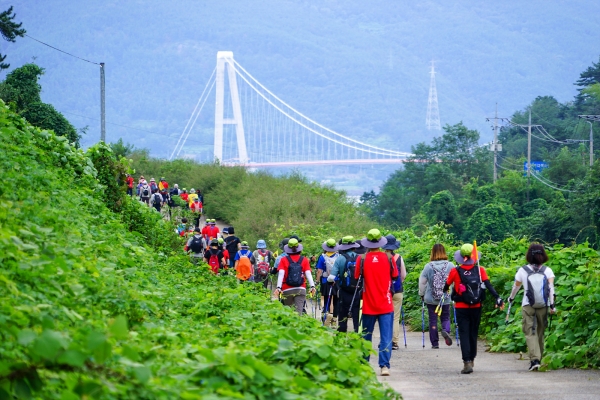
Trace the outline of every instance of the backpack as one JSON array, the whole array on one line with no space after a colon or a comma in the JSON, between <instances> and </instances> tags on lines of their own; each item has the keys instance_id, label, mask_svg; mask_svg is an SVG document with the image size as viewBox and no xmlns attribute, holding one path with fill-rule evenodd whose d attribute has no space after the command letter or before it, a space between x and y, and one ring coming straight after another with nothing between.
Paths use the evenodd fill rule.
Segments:
<instances>
[{"instance_id":1,"label":"backpack","mask_svg":"<svg viewBox=\"0 0 600 400\"><path fill-rule=\"evenodd\" d=\"M456 268L460 278L460 282L465 286L465 291L460 295L453 293L452 300L465 303L471 305L477 304L483 302L483 294L484 292L481 288L481 279L479 266L475 265L472 269L468 270L458 266ZM478 273L472 273L476 271Z\"/></svg>"},{"instance_id":2,"label":"backpack","mask_svg":"<svg viewBox=\"0 0 600 400\"><path fill-rule=\"evenodd\" d=\"M432 267L434 272L431 284L431 288L432 296L434 300L438 301L442 298L443 294L443 289L446 282L447 275L446 274L446 270L448 263L447 261L443 267L441 271L436 269Z\"/></svg>"},{"instance_id":3,"label":"backpack","mask_svg":"<svg viewBox=\"0 0 600 400\"><path fill-rule=\"evenodd\" d=\"M189 247L192 252L195 253L201 253L203 249L202 237L194 235L191 242Z\"/></svg>"},{"instance_id":4,"label":"backpack","mask_svg":"<svg viewBox=\"0 0 600 400\"><path fill-rule=\"evenodd\" d=\"M150 185L150 187L153 192L158 189L158 187L155 182L151 182Z\"/></svg>"},{"instance_id":5,"label":"backpack","mask_svg":"<svg viewBox=\"0 0 600 400\"><path fill-rule=\"evenodd\" d=\"M143 187L142 185L142 192L141 190L142 196L140 197L149 197L150 195L150 189L148 185L146 183Z\"/></svg>"},{"instance_id":6,"label":"backpack","mask_svg":"<svg viewBox=\"0 0 600 400\"><path fill-rule=\"evenodd\" d=\"M257 262L256 271L257 275L261 277L265 277L267 276L269 272L270 266L268 262L268 252L263 252L262 250L258 250L258 254L262 260Z\"/></svg>"},{"instance_id":7,"label":"backpack","mask_svg":"<svg viewBox=\"0 0 600 400\"><path fill-rule=\"evenodd\" d=\"M160 194L156 193L155 192L153 203L153 205L158 206L160 206L162 202L162 196Z\"/></svg>"},{"instance_id":8,"label":"backpack","mask_svg":"<svg viewBox=\"0 0 600 400\"><path fill-rule=\"evenodd\" d=\"M338 256L338 254L337 253L333 253L335 254L331 256L326 256L328 255L324 254L323 255L325 262L326 269L325 271L327 274L327 276L331 274L332 269L336 259Z\"/></svg>"},{"instance_id":9,"label":"backpack","mask_svg":"<svg viewBox=\"0 0 600 400\"><path fill-rule=\"evenodd\" d=\"M531 307L536 308L544 308L549 306L549 287L547 278L544 272L545 272L546 266L541 266L537 271L529 265L522 268L527 272L527 290L525 294Z\"/></svg>"},{"instance_id":10,"label":"backpack","mask_svg":"<svg viewBox=\"0 0 600 400\"><path fill-rule=\"evenodd\" d=\"M216 254L213 250L209 250L210 257L208 263L211 268L212 272L216 274L219 272L220 266L219 257L220 251L217 250Z\"/></svg>"},{"instance_id":11,"label":"backpack","mask_svg":"<svg viewBox=\"0 0 600 400\"><path fill-rule=\"evenodd\" d=\"M346 255L342 255L346 260L346 265L344 269L340 283L340 287L347 292L353 292L357 289L358 283L358 279L355 278L356 261L357 257L356 255L352 256Z\"/></svg>"},{"instance_id":12,"label":"backpack","mask_svg":"<svg viewBox=\"0 0 600 400\"><path fill-rule=\"evenodd\" d=\"M248 256L248 252L242 253L240 250L238 253L239 257L238 264L236 268L236 276L238 279L246 281L252 276L252 265L249 257Z\"/></svg>"},{"instance_id":13,"label":"backpack","mask_svg":"<svg viewBox=\"0 0 600 400\"><path fill-rule=\"evenodd\" d=\"M302 262L305 257L301 256L300 257L297 262L292 259L289 255L285 255L289 263L287 276L286 280L286 284L291 287L301 287L304 283L304 274L302 270Z\"/></svg>"}]
</instances>

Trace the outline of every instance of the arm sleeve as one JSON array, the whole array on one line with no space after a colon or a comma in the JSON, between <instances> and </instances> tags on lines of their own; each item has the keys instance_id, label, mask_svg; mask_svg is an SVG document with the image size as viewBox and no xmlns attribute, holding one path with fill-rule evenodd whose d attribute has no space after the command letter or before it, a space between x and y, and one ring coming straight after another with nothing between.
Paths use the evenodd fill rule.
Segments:
<instances>
[{"instance_id":1,"label":"arm sleeve","mask_svg":"<svg viewBox=\"0 0 600 400\"><path fill-rule=\"evenodd\" d=\"M403 257L400 257L401 262L400 265L400 269L399 273L400 275L401 281L404 281L407 275L406 267L404 261Z\"/></svg>"},{"instance_id":2,"label":"arm sleeve","mask_svg":"<svg viewBox=\"0 0 600 400\"><path fill-rule=\"evenodd\" d=\"M427 264L421 273L419 280L419 296L424 296L426 291L428 281L426 276L426 272L428 268Z\"/></svg>"},{"instance_id":3,"label":"arm sleeve","mask_svg":"<svg viewBox=\"0 0 600 400\"><path fill-rule=\"evenodd\" d=\"M496 299L500 298L499 297L498 293L496 291L489 280L490 279L487 279L483 281L483 282L485 286Z\"/></svg>"},{"instance_id":4,"label":"arm sleeve","mask_svg":"<svg viewBox=\"0 0 600 400\"><path fill-rule=\"evenodd\" d=\"M277 288L281 288L282 286L283 281L285 274L285 270L281 269L282 270L279 270L277 281Z\"/></svg>"},{"instance_id":5,"label":"arm sleeve","mask_svg":"<svg viewBox=\"0 0 600 400\"><path fill-rule=\"evenodd\" d=\"M305 274L308 282L310 286L308 287L313 287L315 286L314 283L312 276L311 270L310 269L306 271L305 270Z\"/></svg>"}]
</instances>

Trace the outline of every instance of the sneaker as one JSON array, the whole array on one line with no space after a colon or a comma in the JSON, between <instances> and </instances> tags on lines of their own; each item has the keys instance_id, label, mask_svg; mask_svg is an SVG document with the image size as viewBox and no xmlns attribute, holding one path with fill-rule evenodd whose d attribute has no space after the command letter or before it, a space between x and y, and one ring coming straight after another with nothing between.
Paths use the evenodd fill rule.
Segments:
<instances>
[{"instance_id":1,"label":"sneaker","mask_svg":"<svg viewBox=\"0 0 600 400\"><path fill-rule=\"evenodd\" d=\"M452 338L450 336L446 331L442 330L441 334L445 340L445 342L447 346L451 346L453 342L452 343Z\"/></svg>"},{"instance_id":2,"label":"sneaker","mask_svg":"<svg viewBox=\"0 0 600 400\"><path fill-rule=\"evenodd\" d=\"M432 345L432 349L439 349L439 345Z\"/></svg>"},{"instance_id":3,"label":"sneaker","mask_svg":"<svg viewBox=\"0 0 600 400\"><path fill-rule=\"evenodd\" d=\"M384 367L381 368L381 376L389 376L390 374L389 368L384 366Z\"/></svg>"},{"instance_id":4,"label":"sneaker","mask_svg":"<svg viewBox=\"0 0 600 400\"><path fill-rule=\"evenodd\" d=\"M399 347L398 343L394 342L392 344L392 350L399 350L400 347Z\"/></svg>"},{"instance_id":5,"label":"sneaker","mask_svg":"<svg viewBox=\"0 0 600 400\"><path fill-rule=\"evenodd\" d=\"M538 370L540 367L540 361L536 359L537 360L532 360L530 364L529 371L531 371Z\"/></svg>"},{"instance_id":6,"label":"sneaker","mask_svg":"<svg viewBox=\"0 0 600 400\"><path fill-rule=\"evenodd\" d=\"M473 363L469 361L470 362L464 362L464 366L462 370L461 369L461 374L469 374L473 372Z\"/></svg>"}]
</instances>

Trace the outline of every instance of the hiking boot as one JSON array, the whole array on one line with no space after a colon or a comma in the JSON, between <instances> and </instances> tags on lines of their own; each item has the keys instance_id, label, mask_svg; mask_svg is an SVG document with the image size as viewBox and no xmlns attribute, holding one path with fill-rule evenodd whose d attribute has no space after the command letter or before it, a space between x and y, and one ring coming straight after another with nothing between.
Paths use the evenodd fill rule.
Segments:
<instances>
[{"instance_id":1,"label":"hiking boot","mask_svg":"<svg viewBox=\"0 0 600 400\"><path fill-rule=\"evenodd\" d=\"M333 318L332 314L327 314L324 322L324 326L328 327L331 326L331 325Z\"/></svg>"},{"instance_id":2,"label":"hiking boot","mask_svg":"<svg viewBox=\"0 0 600 400\"><path fill-rule=\"evenodd\" d=\"M390 374L389 368L384 366L384 367L381 368L381 376L389 376Z\"/></svg>"},{"instance_id":3,"label":"hiking boot","mask_svg":"<svg viewBox=\"0 0 600 400\"><path fill-rule=\"evenodd\" d=\"M442 330L441 334L445 340L445 342L447 346L451 346L453 342L452 343L452 338L450 336L446 331Z\"/></svg>"},{"instance_id":4,"label":"hiking boot","mask_svg":"<svg viewBox=\"0 0 600 400\"><path fill-rule=\"evenodd\" d=\"M337 329L338 327L338 319L337 317L333 317L331 321L331 328L333 329Z\"/></svg>"},{"instance_id":5,"label":"hiking boot","mask_svg":"<svg viewBox=\"0 0 600 400\"><path fill-rule=\"evenodd\" d=\"M439 345L432 345L432 349L439 349Z\"/></svg>"},{"instance_id":6,"label":"hiking boot","mask_svg":"<svg viewBox=\"0 0 600 400\"><path fill-rule=\"evenodd\" d=\"M536 359L537 360L532 360L530 364L529 371L531 371L538 370L540 367L540 361Z\"/></svg>"},{"instance_id":7,"label":"hiking boot","mask_svg":"<svg viewBox=\"0 0 600 400\"><path fill-rule=\"evenodd\" d=\"M399 347L398 343L394 342L392 344L392 350L399 350L400 347Z\"/></svg>"},{"instance_id":8,"label":"hiking boot","mask_svg":"<svg viewBox=\"0 0 600 400\"><path fill-rule=\"evenodd\" d=\"M469 374L473 372L473 364L470 360L469 362L464 362L464 366L462 370L461 369L461 374Z\"/></svg>"}]
</instances>

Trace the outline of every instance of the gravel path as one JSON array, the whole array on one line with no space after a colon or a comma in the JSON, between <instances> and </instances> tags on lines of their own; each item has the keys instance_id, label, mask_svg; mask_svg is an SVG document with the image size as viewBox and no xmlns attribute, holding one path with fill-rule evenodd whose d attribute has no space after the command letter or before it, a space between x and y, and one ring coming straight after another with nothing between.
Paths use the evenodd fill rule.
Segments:
<instances>
[{"instance_id":1,"label":"gravel path","mask_svg":"<svg viewBox=\"0 0 600 400\"><path fill-rule=\"evenodd\" d=\"M426 331L425 346L423 350L421 332L407 332L407 347L393 352L391 364L391 375L387 377L378 376L379 381L386 383L408 400L415 399L520 399L532 400L543 399L600 399L600 371L571 370L567 369L544 372L531 372L527 371L529 360L519 360L519 354L503 354L486 352L483 342L481 342L475 364L474 373L469 375L461 375L462 363L460 351L455 342L450 348L441 339L439 350L431 349ZM371 364L379 376L377 356L371 356ZM374 340L374 349L379 341L377 326L375 332L377 336Z\"/></svg>"}]
</instances>

